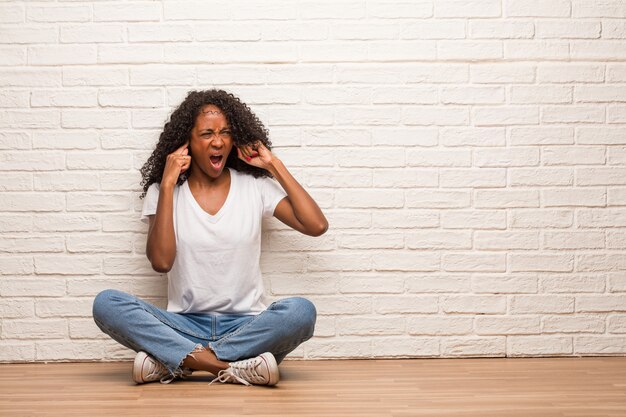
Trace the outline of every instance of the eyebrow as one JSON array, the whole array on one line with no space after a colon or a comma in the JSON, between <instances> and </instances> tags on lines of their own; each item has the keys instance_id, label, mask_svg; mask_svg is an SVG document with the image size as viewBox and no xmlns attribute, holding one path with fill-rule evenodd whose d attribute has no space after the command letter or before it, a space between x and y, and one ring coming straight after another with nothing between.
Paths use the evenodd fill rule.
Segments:
<instances>
[{"instance_id":1,"label":"eyebrow","mask_svg":"<svg viewBox=\"0 0 626 417\"><path fill-rule=\"evenodd\" d=\"M209 128L205 129L200 131L201 133L209 131L213 131L213 129ZM227 127L222 129L219 131L230 130L231 130L230 127Z\"/></svg>"}]
</instances>

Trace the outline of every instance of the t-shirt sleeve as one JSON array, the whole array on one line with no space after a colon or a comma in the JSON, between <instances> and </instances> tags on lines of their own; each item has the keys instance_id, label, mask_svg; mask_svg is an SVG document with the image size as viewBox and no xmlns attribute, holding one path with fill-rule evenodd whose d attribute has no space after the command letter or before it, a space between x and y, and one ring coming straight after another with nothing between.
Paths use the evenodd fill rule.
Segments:
<instances>
[{"instance_id":1,"label":"t-shirt sleeve","mask_svg":"<svg viewBox=\"0 0 626 417\"><path fill-rule=\"evenodd\" d=\"M150 185L147 191L143 201L143 206L140 219L143 223L148 223L148 216L156 214L157 207L159 195L159 184L155 183Z\"/></svg>"},{"instance_id":2,"label":"t-shirt sleeve","mask_svg":"<svg viewBox=\"0 0 626 417\"><path fill-rule=\"evenodd\" d=\"M266 217L272 216L277 205L287 194L281 186L276 180L266 177L256 178L256 182L261 195L263 207L263 216Z\"/></svg>"}]
</instances>

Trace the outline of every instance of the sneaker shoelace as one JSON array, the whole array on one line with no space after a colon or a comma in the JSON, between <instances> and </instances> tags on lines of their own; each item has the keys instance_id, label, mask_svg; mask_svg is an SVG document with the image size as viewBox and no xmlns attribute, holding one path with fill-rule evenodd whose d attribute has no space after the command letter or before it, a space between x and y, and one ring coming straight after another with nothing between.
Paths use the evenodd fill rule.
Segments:
<instances>
[{"instance_id":1,"label":"sneaker shoelace","mask_svg":"<svg viewBox=\"0 0 626 417\"><path fill-rule=\"evenodd\" d=\"M223 382L221 383L236 381L247 386L251 386L251 383L262 384L266 382L264 377L258 373L257 368L260 363L258 358L251 358L251 359L240 361L235 363L231 363L229 368L220 371L215 379L211 381L209 385L216 381Z\"/></svg>"},{"instance_id":2,"label":"sneaker shoelace","mask_svg":"<svg viewBox=\"0 0 626 417\"><path fill-rule=\"evenodd\" d=\"M162 365L156 361L151 359L147 362L149 363L148 368L148 373L144 379L149 382L153 378L159 378L161 383L165 383L166 384L172 382L176 376L170 374L166 367Z\"/></svg>"}]
</instances>

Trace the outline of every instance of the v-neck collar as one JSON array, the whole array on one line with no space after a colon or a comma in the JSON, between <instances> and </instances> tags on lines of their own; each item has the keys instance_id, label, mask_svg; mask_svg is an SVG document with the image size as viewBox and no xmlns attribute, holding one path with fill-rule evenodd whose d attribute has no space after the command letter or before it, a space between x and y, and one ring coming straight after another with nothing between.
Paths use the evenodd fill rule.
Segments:
<instances>
[{"instance_id":1,"label":"v-neck collar","mask_svg":"<svg viewBox=\"0 0 626 417\"><path fill-rule=\"evenodd\" d=\"M227 196L224 202L218 212L212 215L203 209L199 204L193 195L190 189L188 180L184 182L182 186L183 190L186 194L187 198L191 201L192 206L203 216L210 222L213 223L217 222L224 214L228 206L233 198L233 193L235 189L236 175L234 172L234 170L228 167L230 174L230 184Z\"/></svg>"}]
</instances>

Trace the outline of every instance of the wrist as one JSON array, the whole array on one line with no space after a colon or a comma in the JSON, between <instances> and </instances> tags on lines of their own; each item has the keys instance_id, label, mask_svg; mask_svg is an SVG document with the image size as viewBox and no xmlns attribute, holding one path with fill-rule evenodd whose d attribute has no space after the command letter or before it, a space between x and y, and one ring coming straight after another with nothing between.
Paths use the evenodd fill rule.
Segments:
<instances>
[{"instance_id":1,"label":"wrist","mask_svg":"<svg viewBox=\"0 0 626 417\"><path fill-rule=\"evenodd\" d=\"M267 170L275 177L277 176L278 172L281 168L284 168L284 165L280 159L274 156L271 161L268 165Z\"/></svg>"}]
</instances>

